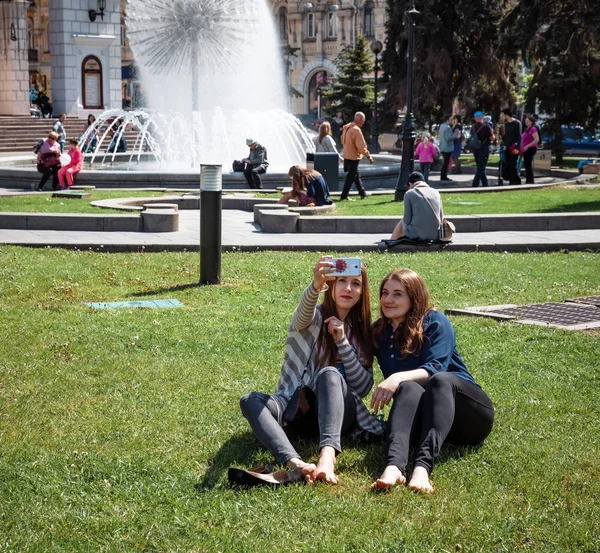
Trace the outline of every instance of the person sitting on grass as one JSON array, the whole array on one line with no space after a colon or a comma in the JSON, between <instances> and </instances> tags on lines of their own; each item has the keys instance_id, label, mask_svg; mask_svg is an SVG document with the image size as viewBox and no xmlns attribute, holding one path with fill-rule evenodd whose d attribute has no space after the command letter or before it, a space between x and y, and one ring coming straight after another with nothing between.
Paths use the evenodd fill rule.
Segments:
<instances>
[{"instance_id":1,"label":"person sitting on grass","mask_svg":"<svg viewBox=\"0 0 600 553\"><path fill-rule=\"evenodd\" d=\"M53 180L52 185L54 190L58 190L58 171L60 167L60 163L59 159L61 154L61 150L58 142L58 134L53 131L49 133L48 137L43 143L39 150L37 158L37 169L42 175L37 189L41 191L51 175Z\"/></svg>"},{"instance_id":2,"label":"person sitting on grass","mask_svg":"<svg viewBox=\"0 0 600 553\"><path fill-rule=\"evenodd\" d=\"M335 468L336 457L341 451L341 436L356 428L378 435L383 433L381 426L369 413L361 399L369 393L373 384L370 324L370 296L366 269L363 264L360 276L333 278L334 266L330 258L322 257L313 268L314 279L305 290L293 315L287 338L283 365L275 393L271 395L257 392L248 393L241 398L240 407L257 438L274 455L276 462L292 469L287 476L287 482L304 478L309 484L319 480L334 484L338 483ZM302 428L291 422L284 430L284 412L300 383L307 385L316 394L315 404L308 409L313 415ZM288 437L289 430L305 437L319 436L319 459L316 465L303 461ZM317 305L320 292L324 292L323 302Z\"/></svg>"},{"instance_id":3,"label":"person sitting on grass","mask_svg":"<svg viewBox=\"0 0 600 553\"><path fill-rule=\"evenodd\" d=\"M282 197L278 203L282 204L286 204L291 200L296 200L300 206L304 206L317 205L317 206L328 205L332 203L329 199L329 190L325 180L319 172L295 165L289 168L288 176L292 179L292 190L288 192L284 192Z\"/></svg>"},{"instance_id":4,"label":"person sitting on grass","mask_svg":"<svg viewBox=\"0 0 600 553\"><path fill-rule=\"evenodd\" d=\"M414 240L439 240L439 227L444 218L441 197L438 191L431 187L425 182L424 177L420 172L412 172L408 178L408 185L409 189L404 196L404 215L396 226L390 239L395 240L405 237Z\"/></svg>"},{"instance_id":5,"label":"person sitting on grass","mask_svg":"<svg viewBox=\"0 0 600 553\"><path fill-rule=\"evenodd\" d=\"M58 170L58 179L61 190L67 189L72 186L75 175L81 171L83 163L82 162L82 152L79 147L77 139L69 139L69 146L68 154L72 161L67 165Z\"/></svg>"},{"instance_id":6,"label":"person sitting on grass","mask_svg":"<svg viewBox=\"0 0 600 553\"><path fill-rule=\"evenodd\" d=\"M371 406L376 412L393 401L388 420L389 429L386 467L382 475L370 487L374 489L389 488L406 483L406 470L410 446L414 445L414 467L408 488L429 494L433 492L430 475L442 444L446 442L457 445L476 445L482 443L491 431L494 419L494 408L490 399L469 373L457 350L455 332L448 318L431 307L429 293L421 276L408 268L391 272L383 280L380 287L380 318L373 324L374 351L385 380L378 385L371 398Z\"/></svg>"}]
</instances>

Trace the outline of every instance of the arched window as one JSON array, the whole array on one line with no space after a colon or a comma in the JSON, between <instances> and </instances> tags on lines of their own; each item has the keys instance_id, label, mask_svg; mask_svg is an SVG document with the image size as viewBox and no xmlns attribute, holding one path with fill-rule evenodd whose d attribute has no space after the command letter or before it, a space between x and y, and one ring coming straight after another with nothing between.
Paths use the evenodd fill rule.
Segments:
<instances>
[{"instance_id":1,"label":"arched window","mask_svg":"<svg viewBox=\"0 0 600 553\"><path fill-rule=\"evenodd\" d=\"M82 87L83 105L84 109L102 109L103 105L103 90L102 65L99 59L94 56L87 56L82 63Z\"/></svg>"},{"instance_id":2,"label":"arched window","mask_svg":"<svg viewBox=\"0 0 600 553\"><path fill-rule=\"evenodd\" d=\"M329 88L333 81L333 76L328 70L322 69L312 75L308 83L306 98L308 99L308 112L316 119L320 118L329 111L331 104L331 100L327 98L324 94Z\"/></svg>"},{"instance_id":3,"label":"arched window","mask_svg":"<svg viewBox=\"0 0 600 553\"><path fill-rule=\"evenodd\" d=\"M375 6L373 1L367 1L364 6L364 25L363 29L365 37L371 37L375 36Z\"/></svg>"},{"instance_id":4,"label":"arched window","mask_svg":"<svg viewBox=\"0 0 600 553\"><path fill-rule=\"evenodd\" d=\"M279 11L279 35L281 40L288 40L288 25L287 12L287 8L281 7Z\"/></svg>"}]
</instances>

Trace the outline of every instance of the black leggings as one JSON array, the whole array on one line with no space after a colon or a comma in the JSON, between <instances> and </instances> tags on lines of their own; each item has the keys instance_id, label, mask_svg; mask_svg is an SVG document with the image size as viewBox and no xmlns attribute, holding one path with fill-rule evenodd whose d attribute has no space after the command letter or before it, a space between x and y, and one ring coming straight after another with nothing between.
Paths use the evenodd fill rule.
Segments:
<instances>
[{"instance_id":1,"label":"black leggings","mask_svg":"<svg viewBox=\"0 0 600 553\"><path fill-rule=\"evenodd\" d=\"M60 165L56 164L48 167L38 164L37 168L38 172L42 173L42 176L38 185L38 190L42 190L44 186L52 175L52 185L53 189L58 189L58 170L60 169Z\"/></svg>"},{"instance_id":2,"label":"black leggings","mask_svg":"<svg viewBox=\"0 0 600 553\"><path fill-rule=\"evenodd\" d=\"M478 386L452 373L442 372L431 376L424 387L414 381L405 381L398 387L389 416L390 430L388 438L388 450L387 465L394 465L405 473L408 460L409 445L414 444L416 448L414 458L415 466L424 467L430 474L443 443L447 442L457 445L475 445L481 443L490 433L494 419L494 409L491 401L485 392Z\"/></svg>"}]
</instances>

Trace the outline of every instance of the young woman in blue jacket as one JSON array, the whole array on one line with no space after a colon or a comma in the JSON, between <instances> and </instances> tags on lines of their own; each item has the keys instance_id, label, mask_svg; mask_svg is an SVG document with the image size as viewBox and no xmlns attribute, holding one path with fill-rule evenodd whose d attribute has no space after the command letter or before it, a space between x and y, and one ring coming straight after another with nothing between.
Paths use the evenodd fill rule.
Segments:
<instances>
[{"instance_id":1,"label":"young woman in blue jacket","mask_svg":"<svg viewBox=\"0 0 600 553\"><path fill-rule=\"evenodd\" d=\"M370 486L374 489L389 488L406 483L406 471L410 444L415 445L414 466L408 488L425 493L433 493L430 475L443 443L448 442L456 445L479 444L489 435L494 421L494 410L491 400L470 374L457 350L455 332L448 318L431 307L428 291L420 275L409 269L395 270L387 275L380 285L380 318L373 324L374 351L385 379L377 387L372 396L371 407L377 411L393 401L389 416L388 449L386 467L382 475Z\"/></svg>"}]
</instances>

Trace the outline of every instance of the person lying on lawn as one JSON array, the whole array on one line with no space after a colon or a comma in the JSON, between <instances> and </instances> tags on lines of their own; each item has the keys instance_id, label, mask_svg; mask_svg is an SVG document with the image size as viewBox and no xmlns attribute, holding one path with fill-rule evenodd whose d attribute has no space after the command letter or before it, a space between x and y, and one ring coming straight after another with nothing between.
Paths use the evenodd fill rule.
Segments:
<instances>
[{"instance_id":1,"label":"person lying on lawn","mask_svg":"<svg viewBox=\"0 0 600 553\"><path fill-rule=\"evenodd\" d=\"M376 387L371 400L371 407L376 411L393 401L389 416L389 430L386 467L382 475L370 486L374 489L389 488L406 483L406 471L410 444L414 445L414 467L408 488L429 494L434 490L429 478L442 444L446 442L457 445L481 444L491 431L494 419L494 408L490 399L469 373L457 350L455 332L448 318L431 307L429 293L421 276L408 268L391 272L383 280L380 287L380 318L373 325L374 352L385 379Z\"/></svg>"},{"instance_id":2,"label":"person lying on lawn","mask_svg":"<svg viewBox=\"0 0 600 553\"><path fill-rule=\"evenodd\" d=\"M277 463L290 468L289 480L305 479L309 484L319 479L332 484L339 483L334 468L337 455L341 452L341 436L353 432L367 432L378 435L384 434L381 425L368 411L361 399L369 393L373 385L370 322L370 297L366 266L362 266L360 276L344 277L333 277L334 268L331 258L323 257L313 267L313 280L305 290L293 315L289 329L281 375L274 394L251 392L241 398L240 407L258 440L273 454ZM315 401L310 408L314 417L304 417L303 429L295 421L286 424L283 417L288 403L301 382L314 391ZM319 437L319 458L316 465L304 461L294 448L288 436L294 433L307 437L314 436ZM323 303L318 304L319 293L324 293Z\"/></svg>"}]
</instances>

